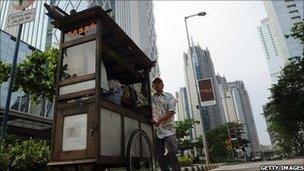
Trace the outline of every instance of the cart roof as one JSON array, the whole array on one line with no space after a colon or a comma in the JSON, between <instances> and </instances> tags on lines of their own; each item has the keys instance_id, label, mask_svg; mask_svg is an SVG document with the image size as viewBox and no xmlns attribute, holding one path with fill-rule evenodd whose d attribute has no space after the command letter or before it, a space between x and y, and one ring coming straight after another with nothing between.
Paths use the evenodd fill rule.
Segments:
<instances>
[{"instance_id":1,"label":"cart roof","mask_svg":"<svg viewBox=\"0 0 304 171\"><path fill-rule=\"evenodd\" d=\"M99 20L101 23L102 29L101 27L102 44L103 48L108 47L107 49L117 54L116 58L103 58L107 71L108 75L113 79L118 79L126 83L132 83L137 82L143 78L150 69L154 66L155 62L150 60L146 55L133 41L118 25L116 22L112 20L106 12L99 6L94 7L90 8L72 15L67 16L61 19L58 19L53 22L53 25L60 30L65 31L75 27L75 23L80 23L80 24Z\"/></svg>"}]
</instances>

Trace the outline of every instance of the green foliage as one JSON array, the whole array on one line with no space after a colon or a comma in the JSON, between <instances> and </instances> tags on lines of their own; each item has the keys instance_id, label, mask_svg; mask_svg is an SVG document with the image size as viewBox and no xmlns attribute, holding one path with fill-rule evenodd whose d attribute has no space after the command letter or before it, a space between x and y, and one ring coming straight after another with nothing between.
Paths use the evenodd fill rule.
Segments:
<instances>
[{"instance_id":1,"label":"green foliage","mask_svg":"<svg viewBox=\"0 0 304 171\"><path fill-rule=\"evenodd\" d=\"M270 125L268 129L274 136L280 146L287 152L295 151L299 151L304 154L304 93L304 58L294 57L290 62L283 70L283 74L279 77L278 84L272 85L271 92L271 100L266 106L264 114L268 119Z\"/></svg>"},{"instance_id":2,"label":"green foliage","mask_svg":"<svg viewBox=\"0 0 304 171\"><path fill-rule=\"evenodd\" d=\"M21 90L27 94L30 94L33 101L38 102L41 98L46 98L50 101L52 101L55 93L56 70L57 66L57 58L59 53L58 49L50 48L44 52L38 51L34 51L30 54L26 56L26 59L17 65L16 72L16 77L14 86L13 91ZM0 84L8 80L10 75L10 71L11 65L1 62L0 65Z\"/></svg>"},{"instance_id":3,"label":"green foliage","mask_svg":"<svg viewBox=\"0 0 304 171\"><path fill-rule=\"evenodd\" d=\"M50 151L46 141L35 141L32 139L25 140L21 140L10 137L3 140L0 140L0 170L7 170L7 168L11 165L12 169L18 171L18 170L22 171L39 170L45 169L50 156Z\"/></svg>"},{"instance_id":4,"label":"green foliage","mask_svg":"<svg viewBox=\"0 0 304 171\"><path fill-rule=\"evenodd\" d=\"M178 159L180 166L183 167L192 166L193 165L193 161L190 157L184 156L179 156Z\"/></svg>"},{"instance_id":5,"label":"green foliage","mask_svg":"<svg viewBox=\"0 0 304 171\"><path fill-rule=\"evenodd\" d=\"M304 23L303 21L299 23L298 23L293 26L291 30L292 34L288 35L286 35L287 38L291 37L290 36L294 38L295 39L299 39L303 45L304 39Z\"/></svg>"},{"instance_id":6,"label":"green foliage","mask_svg":"<svg viewBox=\"0 0 304 171\"><path fill-rule=\"evenodd\" d=\"M10 75L11 65L8 64L3 62L4 61L0 61L0 83L2 83L8 80Z\"/></svg>"},{"instance_id":7,"label":"green foliage","mask_svg":"<svg viewBox=\"0 0 304 171\"><path fill-rule=\"evenodd\" d=\"M193 148L194 147L194 143L189 139L191 132L191 130L195 124L199 124L199 121L197 121L193 119L186 119L182 121L176 121L175 124L176 128L177 142L178 146L182 153L183 155L183 151L189 149Z\"/></svg>"},{"instance_id":8,"label":"green foliage","mask_svg":"<svg viewBox=\"0 0 304 171\"><path fill-rule=\"evenodd\" d=\"M243 126L242 124L234 123L227 123L226 125L222 125L216 128L211 130L206 133L206 137L208 145L209 153L210 160L213 162L222 162L226 161L233 160L233 155L237 147L244 147L248 145L248 141L243 138L242 138L244 133L243 130ZM229 149L228 146L229 138L229 134L231 138L236 138L236 140L232 142L232 149ZM229 133L228 135L228 131L229 129Z\"/></svg>"},{"instance_id":9,"label":"green foliage","mask_svg":"<svg viewBox=\"0 0 304 171\"><path fill-rule=\"evenodd\" d=\"M175 123L176 127L176 131L177 139L181 139L191 135L190 134L191 130L195 124L199 124L199 121L195 121L194 119L186 119L182 121L176 121Z\"/></svg>"}]
</instances>

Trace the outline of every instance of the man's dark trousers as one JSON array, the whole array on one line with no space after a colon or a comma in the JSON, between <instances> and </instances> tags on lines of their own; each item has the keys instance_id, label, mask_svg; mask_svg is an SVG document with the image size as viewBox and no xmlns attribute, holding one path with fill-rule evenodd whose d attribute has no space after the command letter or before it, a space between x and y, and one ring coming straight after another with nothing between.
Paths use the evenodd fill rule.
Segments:
<instances>
[{"instance_id":1,"label":"man's dark trousers","mask_svg":"<svg viewBox=\"0 0 304 171\"><path fill-rule=\"evenodd\" d=\"M161 170L162 171L169 171L169 166L175 171L180 171L181 169L179 165L178 160L176 155L178 151L178 149L176 141L176 135L172 135L161 139L157 137L155 139L155 152L156 160L158 163ZM165 156L166 150L164 149L167 149L167 153Z\"/></svg>"}]
</instances>

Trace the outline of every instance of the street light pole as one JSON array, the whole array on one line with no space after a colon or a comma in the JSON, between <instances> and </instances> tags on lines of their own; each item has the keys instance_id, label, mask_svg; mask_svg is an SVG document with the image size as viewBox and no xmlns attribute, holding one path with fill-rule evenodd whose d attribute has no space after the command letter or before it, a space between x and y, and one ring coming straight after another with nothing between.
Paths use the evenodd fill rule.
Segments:
<instances>
[{"instance_id":1,"label":"street light pole","mask_svg":"<svg viewBox=\"0 0 304 171\"><path fill-rule=\"evenodd\" d=\"M187 21L188 18L196 16L205 16L206 14L206 12L201 12L196 14L184 17L185 22L186 32L187 37L188 45L190 52L190 60L192 65L194 77L195 89L197 94L198 100L198 106L200 115L202 115L202 111L201 100L200 94L198 90L197 76L196 74L195 67L193 61L193 57L192 52L193 54L192 48L190 44L189 34L188 30ZM202 136L203 140L204 150L206 162L206 164L209 164L209 159L208 148L205 134L204 123L202 118L202 130L203 134Z\"/></svg>"},{"instance_id":2,"label":"street light pole","mask_svg":"<svg viewBox=\"0 0 304 171\"><path fill-rule=\"evenodd\" d=\"M9 117L9 112L11 100L12 92L15 80L16 68L17 61L19 49L21 35L23 24L20 24L19 26L17 35L15 48L14 55L11 72L10 74L10 78L8 90L6 101L6 104L3 119L2 123L0 139L2 139L4 138L6 134L7 124Z\"/></svg>"}]
</instances>

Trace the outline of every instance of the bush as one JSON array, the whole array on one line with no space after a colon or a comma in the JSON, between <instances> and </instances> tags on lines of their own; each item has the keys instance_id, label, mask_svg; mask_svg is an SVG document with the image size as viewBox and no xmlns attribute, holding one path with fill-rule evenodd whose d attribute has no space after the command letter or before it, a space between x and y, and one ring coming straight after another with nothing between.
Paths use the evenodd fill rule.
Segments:
<instances>
[{"instance_id":1,"label":"bush","mask_svg":"<svg viewBox=\"0 0 304 171\"><path fill-rule=\"evenodd\" d=\"M178 159L179 163L181 167L190 166L194 165L193 164L193 162L191 158L186 156L179 156Z\"/></svg>"},{"instance_id":2,"label":"bush","mask_svg":"<svg viewBox=\"0 0 304 171\"><path fill-rule=\"evenodd\" d=\"M14 171L23 170L21 171L39 170L43 170L46 168L46 164L47 164L50 157L50 151L46 141L41 140L37 141L35 141L32 139L25 140L21 140L14 138L7 138L9 139L1 140L0 143L0 170L7 170L10 165Z\"/></svg>"}]
</instances>

